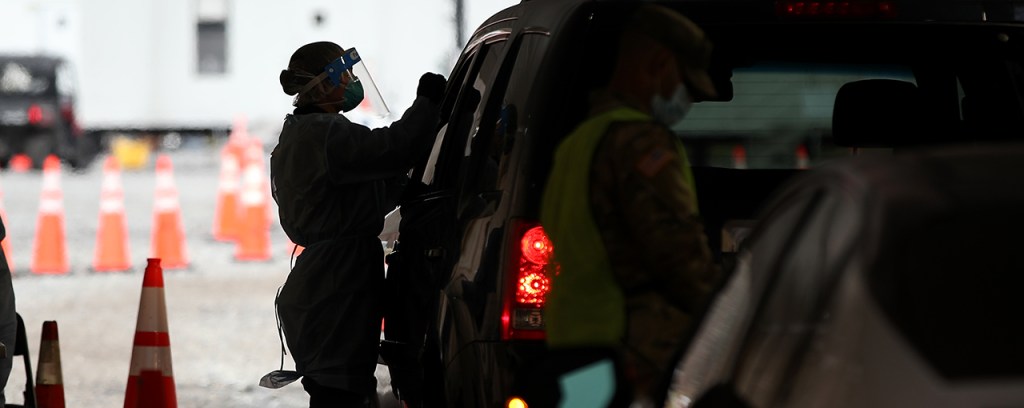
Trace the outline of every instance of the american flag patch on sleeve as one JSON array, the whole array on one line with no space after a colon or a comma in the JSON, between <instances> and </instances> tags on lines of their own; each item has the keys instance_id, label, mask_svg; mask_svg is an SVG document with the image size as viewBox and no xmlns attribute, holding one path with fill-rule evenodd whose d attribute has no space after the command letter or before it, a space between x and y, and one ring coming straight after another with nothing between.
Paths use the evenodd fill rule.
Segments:
<instances>
[{"instance_id":1,"label":"american flag patch on sleeve","mask_svg":"<svg viewBox=\"0 0 1024 408\"><path fill-rule=\"evenodd\" d=\"M672 152L662 147L656 147L644 155L642 159L636 165L638 171L644 176L648 178L652 177L659 173L664 167L675 159L675 154Z\"/></svg>"}]
</instances>

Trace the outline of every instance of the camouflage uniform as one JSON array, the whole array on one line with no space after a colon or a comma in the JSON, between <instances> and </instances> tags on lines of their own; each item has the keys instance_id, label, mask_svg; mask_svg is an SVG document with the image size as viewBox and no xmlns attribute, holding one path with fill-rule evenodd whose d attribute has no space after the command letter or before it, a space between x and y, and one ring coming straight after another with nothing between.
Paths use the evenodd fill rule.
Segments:
<instances>
[{"instance_id":1,"label":"camouflage uniform","mask_svg":"<svg viewBox=\"0 0 1024 408\"><path fill-rule=\"evenodd\" d=\"M702 225L697 217L696 199L689 176L682 169L686 159L680 157L675 136L664 126L655 122L638 122L612 123L599 145L592 162L590 186L591 211L602 238L613 273L625 296L627 319L624 359L628 376L637 395L649 395L671 370L674 356L694 314L705 301L718 271L712 260ZM594 96L592 115L624 105L607 94L599 93Z\"/></svg>"}]
</instances>

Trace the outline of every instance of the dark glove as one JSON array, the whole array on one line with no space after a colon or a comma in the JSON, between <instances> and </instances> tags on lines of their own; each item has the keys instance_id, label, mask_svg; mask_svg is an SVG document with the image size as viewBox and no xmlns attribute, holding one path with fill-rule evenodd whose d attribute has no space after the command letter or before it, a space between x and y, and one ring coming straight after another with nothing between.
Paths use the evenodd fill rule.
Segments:
<instances>
[{"instance_id":1,"label":"dark glove","mask_svg":"<svg viewBox=\"0 0 1024 408\"><path fill-rule=\"evenodd\" d=\"M421 76L417 90L417 97L421 96L425 97L432 102L436 104L440 103L443 97L446 85L446 79L441 75L427 72Z\"/></svg>"}]
</instances>

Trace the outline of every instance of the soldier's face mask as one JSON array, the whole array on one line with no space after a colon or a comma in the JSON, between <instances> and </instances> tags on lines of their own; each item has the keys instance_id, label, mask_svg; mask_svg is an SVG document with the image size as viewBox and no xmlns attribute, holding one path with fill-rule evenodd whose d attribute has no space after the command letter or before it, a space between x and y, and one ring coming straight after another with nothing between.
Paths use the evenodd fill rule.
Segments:
<instances>
[{"instance_id":1,"label":"soldier's face mask","mask_svg":"<svg viewBox=\"0 0 1024 408\"><path fill-rule=\"evenodd\" d=\"M693 102L691 97L685 84L680 82L671 96L667 99L656 93L651 99L652 113L655 119L661 123L671 128L679 123L686 115L691 107Z\"/></svg>"}]
</instances>

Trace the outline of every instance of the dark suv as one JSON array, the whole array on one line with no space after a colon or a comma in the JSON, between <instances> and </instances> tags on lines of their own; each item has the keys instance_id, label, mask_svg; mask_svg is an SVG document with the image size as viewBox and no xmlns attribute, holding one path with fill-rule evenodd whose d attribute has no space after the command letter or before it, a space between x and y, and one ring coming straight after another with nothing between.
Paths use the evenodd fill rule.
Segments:
<instances>
[{"instance_id":1,"label":"dark suv","mask_svg":"<svg viewBox=\"0 0 1024 408\"><path fill-rule=\"evenodd\" d=\"M587 114L589 94L609 76L617 29L638 1L524 1L489 18L474 34L450 76L434 149L413 171L413 181L402 204L400 236L395 253L389 257L392 296L382 354L391 366L394 387L413 405L475 407L505 406L511 396L528 393L529 374L544 353L544 303L551 276L551 245L538 221L540 198L556 145ZM710 72L720 93L718 100L698 102L677 130L688 148L700 197L700 210L716 260L730 271L736 242L758 221L759 210L775 190L808 167L854 155L898 155L926 146L1007 142L1024 137L1024 26L1024 1L862 0L826 1L782 0L681 0L659 2L682 12L703 27L715 45ZM843 86L854 89L847 97L836 99Z\"/></svg>"},{"instance_id":2,"label":"dark suv","mask_svg":"<svg viewBox=\"0 0 1024 408\"><path fill-rule=\"evenodd\" d=\"M75 105L76 85L73 72L69 64L61 58L40 56L0 56L0 165L6 167L13 155L24 154L31 158L34 166L39 167L47 155L54 154L75 167L85 167L88 163L90 150L76 119Z\"/></svg>"}]
</instances>

